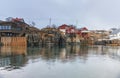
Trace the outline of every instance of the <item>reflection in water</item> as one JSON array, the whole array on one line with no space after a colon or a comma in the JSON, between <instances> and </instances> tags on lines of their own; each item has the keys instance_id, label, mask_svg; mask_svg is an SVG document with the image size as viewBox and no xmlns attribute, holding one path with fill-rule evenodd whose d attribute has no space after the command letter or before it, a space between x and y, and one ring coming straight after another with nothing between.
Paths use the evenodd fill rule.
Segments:
<instances>
[{"instance_id":1,"label":"reflection in water","mask_svg":"<svg viewBox=\"0 0 120 78\"><path fill-rule=\"evenodd\" d=\"M4 46L0 48L0 67L6 67L4 69L10 70L17 69L23 66L24 66L24 65L27 61L26 57L25 59L27 53L26 52L26 47L18 46L16 47Z\"/></svg>"},{"instance_id":2,"label":"reflection in water","mask_svg":"<svg viewBox=\"0 0 120 78\"><path fill-rule=\"evenodd\" d=\"M104 58L109 58L115 60L120 61L120 47L101 46L87 46L73 45L69 45L65 46L60 46L38 47L27 47L29 48L17 46L18 47L12 47L4 46L0 48L0 69L4 70L9 71L17 69L20 69L28 66L34 64L32 63L37 63L43 61L47 63L49 65L53 64L52 65L54 68L54 62L56 65L56 61L59 64L66 64L70 63L70 65L75 63L77 62L81 63L78 65L81 66L80 64L85 64L86 67L88 63L95 64L95 62L93 61L91 61L89 60L95 58L96 63L99 56L101 60L101 56L104 60ZM91 68L89 67L89 65L86 70ZM106 78L104 77L99 77L102 78ZM25 78L27 78L28 77L23 77ZM40 71L41 70L37 71L40 72ZM86 73L88 73L87 70ZM23 78L22 77L18 77L21 78ZM45 77L48 78L50 77ZM79 78L81 77L76 77ZM91 58L92 56L93 58ZM60 78L59 76L58 78ZM112 76L111 78L113 78ZM108 62L109 64L109 61Z\"/></svg>"},{"instance_id":3,"label":"reflection in water","mask_svg":"<svg viewBox=\"0 0 120 78\"><path fill-rule=\"evenodd\" d=\"M59 60L64 63L67 62L72 62L73 60L73 63L76 59L77 58L81 59L84 63L85 63L85 62L90 55L107 55L113 59L115 59L120 60L120 49L119 47L115 47L99 46L87 46L73 45L70 45L66 46L59 46L43 47L35 47L31 48L31 47L26 50L26 47L22 47L18 46L19 47L14 47L4 46L0 48L0 67L5 67L5 69L8 69L9 67L10 70L19 68L23 66L25 66L25 63L26 65L28 60L32 60L33 62L37 62L33 60L41 58L43 60L48 61L55 62L55 60Z\"/></svg>"},{"instance_id":4,"label":"reflection in water","mask_svg":"<svg viewBox=\"0 0 120 78\"><path fill-rule=\"evenodd\" d=\"M73 61L77 58L76 57L82 58L80 59L86 60L87 58L88 51L88 47L84 46L86 47L82 47L79 45L70 45L66 46L52 46L48 48L47 47L37 48L28 48L27 55L28 53L28 57L32 56L30 57L34 59L37 58L35 59L40 58L43 60L49 61L60 60L62 62Z\"/></svg>"}]
</instances>

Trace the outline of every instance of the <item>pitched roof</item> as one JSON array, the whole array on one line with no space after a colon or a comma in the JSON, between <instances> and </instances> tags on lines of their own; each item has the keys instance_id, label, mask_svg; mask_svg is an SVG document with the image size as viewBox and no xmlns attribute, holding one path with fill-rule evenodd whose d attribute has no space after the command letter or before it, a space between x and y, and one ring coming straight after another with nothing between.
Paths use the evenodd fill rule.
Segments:
<instances>
[{"instance_id":1,"label":"pitched roof","mask_svg":"<svg viewBox=\"0 0 120 78\"><path fill-rule=\"evenodd\" d=\"M80 27L80 31L87 30L89 30L85 27L81 28Z\"/></svg>"},{"instance_id":2,"label":"pitched roof","mask_svg":"<svg viewBox=\"0 0 120 78\"><path fill-rule=\"evenodd\" d=\"M58 29L66 29L67 26L68 28L68 25L64 24L60 26L59 25Z\"/></svg>"}]
</instances>

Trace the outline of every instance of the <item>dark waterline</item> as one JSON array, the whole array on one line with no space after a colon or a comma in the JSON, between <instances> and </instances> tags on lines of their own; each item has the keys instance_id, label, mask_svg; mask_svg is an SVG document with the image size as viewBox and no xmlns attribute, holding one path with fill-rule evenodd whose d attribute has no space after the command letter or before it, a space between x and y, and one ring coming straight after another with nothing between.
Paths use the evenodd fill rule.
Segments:
<instances>
[{"instance_id":1,"label":"dark waterline","mask_svg":"<svg viewBox=\"0 0 120 78\"><path fill-rule=\"evenodd\" d=\"M58 46L52 46L48 45L50 46L40 47L28 47L30 48L22 47L10 47L4 46L0 48L0 78L120 78L120 47L100 46L84 46L76 45Z\"/></svg>"}]
</instances>

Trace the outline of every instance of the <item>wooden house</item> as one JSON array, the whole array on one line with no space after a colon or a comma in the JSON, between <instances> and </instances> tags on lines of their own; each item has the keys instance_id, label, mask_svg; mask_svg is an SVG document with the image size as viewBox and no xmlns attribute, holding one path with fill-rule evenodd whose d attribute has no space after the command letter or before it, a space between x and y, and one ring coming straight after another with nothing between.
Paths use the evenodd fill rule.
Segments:
<instances>
[{"instance_id":1,"label":"wooden house","mask_svg":"<svg viewBox=\"0 0 120 78\"><path fill-rule=\"evenodd\" d=\"M25 31L27 26L28 28L28 25L24 22L20 20L19 21L17 17L16 19L12 19L11 21L0 21L0 37L16 37L17 36L18 37L25 36Z\"/></svg>"}]
</instances>

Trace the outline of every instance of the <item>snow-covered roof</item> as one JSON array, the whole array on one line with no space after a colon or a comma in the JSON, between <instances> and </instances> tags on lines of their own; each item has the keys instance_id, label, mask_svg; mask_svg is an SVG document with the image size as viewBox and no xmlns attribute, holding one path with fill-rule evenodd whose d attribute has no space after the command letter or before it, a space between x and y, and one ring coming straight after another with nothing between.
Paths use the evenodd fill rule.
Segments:
<instances>
[{"instance_id":1,"label":"snow-covered roof","mask_svg":"<svg viewBox=\"0 0 120 78\"><path fill-rule=\"evenodd\" d=\"M120 28L118 29L117 29L113 31L112 31L111 35L116 34L120 32Z\"/></svg>"},{"instance_id":2,"label":"snow-covered roof","mask_svg":"<svg viewBox=\"0 0 120 78\"><path fill-rule=\"evenodd\" d=\"M85 30L80 32L85 33L91 32L87 30Z\"/></svg>"}]
</instances>

